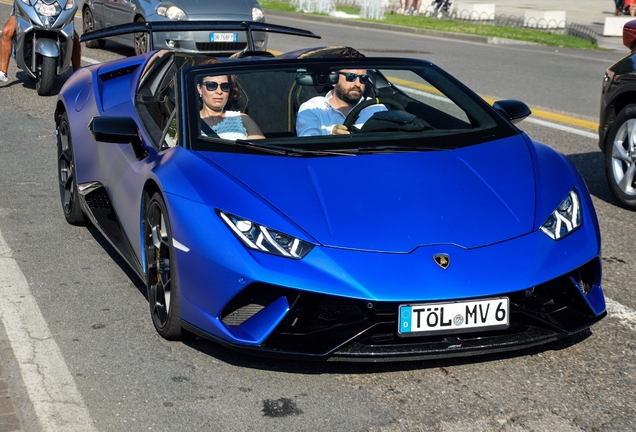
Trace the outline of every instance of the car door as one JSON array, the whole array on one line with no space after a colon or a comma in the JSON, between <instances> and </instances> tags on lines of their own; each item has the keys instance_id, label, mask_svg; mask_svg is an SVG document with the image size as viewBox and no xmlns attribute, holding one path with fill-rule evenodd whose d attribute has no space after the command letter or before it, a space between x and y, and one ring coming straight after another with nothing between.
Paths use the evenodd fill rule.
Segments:
<instances>
[{"instance_id":1,"label":"car door","mask_svg":"<svg viewBox=\"0 0 636 432\"><path fill-rule=\"evenodd\" d=\"M137 7L133 0L103 0L103 8L104 20L107 27L133 22L133 18Z\"/></svg>"}]
</instances>

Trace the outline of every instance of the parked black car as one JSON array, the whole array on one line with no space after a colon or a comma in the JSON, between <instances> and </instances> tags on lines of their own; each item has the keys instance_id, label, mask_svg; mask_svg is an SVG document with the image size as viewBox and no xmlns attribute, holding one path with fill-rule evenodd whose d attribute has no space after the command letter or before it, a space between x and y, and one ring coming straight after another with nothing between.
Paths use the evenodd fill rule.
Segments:
<instances>
[{"instance_id":1,"label":"parked black car","mask_svg":"<svg viewBox=\"0 0 636 432\"><path fill-rule=\"evenodd\" d=\"M623 43L631 51L607 69L604 76L601 99L599 129L599 145L605 156L605 166L606 174L611 191L623 206L631 210L636 210L636 19L627 23L623 29Z\"/></svg>"}]
</instances>

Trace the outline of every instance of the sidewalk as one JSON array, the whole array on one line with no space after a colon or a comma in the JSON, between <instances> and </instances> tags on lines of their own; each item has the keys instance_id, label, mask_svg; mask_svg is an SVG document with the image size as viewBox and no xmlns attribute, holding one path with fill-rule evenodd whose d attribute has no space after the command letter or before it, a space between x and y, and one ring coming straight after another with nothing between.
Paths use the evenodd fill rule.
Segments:
<instances>
[{"instance_id":1,"label":"sidewalk","mask_svg":"<svg viewBox=\"0 0 636 432\"><path fill-rule=\"evenodd\" d=\"M622 37L611 37L603 36L605 18L614 16L615 4L613 0L562 0L558 1L552 0L522 0L518 1L512 0L466 0L465 3L486 3L495 5L495 15L501 15L523 17L527 10L550 11L566 11L566 22L580 24L594 29L598 35L597 41L600 48L624 51L628 49L622 44ZM422 0L423 5L427 0ZM459 4L459 0L454 1Z\"/></svg>"}]
</instances>

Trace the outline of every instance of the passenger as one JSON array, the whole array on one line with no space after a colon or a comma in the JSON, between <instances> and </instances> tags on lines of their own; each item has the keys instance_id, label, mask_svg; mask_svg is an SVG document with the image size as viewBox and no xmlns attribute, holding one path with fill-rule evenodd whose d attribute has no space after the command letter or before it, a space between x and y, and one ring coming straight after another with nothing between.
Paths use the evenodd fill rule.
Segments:
<instances>
[{"instance_id":1,"label":"passenger","mask_svg":"<svg viewBox=\"0 0 636 432\"><path fill-rule=\"evenodd\" d=\"M240 94L236 78L231 75L223 75L219 76L205 76L199 80L197 87L201 100L201 108L200 112L201 122L201 135L212 136L217 135L221 138L230 140L243 139L264 139L265 137L256 122L247 115L238 111L229 111L225 109L230 102L238 100Z\"/></svg>"},{"instance_id":2,"label":"passenger","mask_svg":"<svg viewBox=\"0 0 636 432\"><path fill-rule=\"evenodd\" d=\"M351 132L342 124L351 110L362 101L367 81L369 77L366 70L352 69L344 69L336 72L339 76L334 88L324 96L317 96L302 104L299 109L296 124L297 136L339 135ZM363 109L355 123L355 127L359 128L376 112L388 110L384 105L376 104Z\"/></svg>"}]
</instances>

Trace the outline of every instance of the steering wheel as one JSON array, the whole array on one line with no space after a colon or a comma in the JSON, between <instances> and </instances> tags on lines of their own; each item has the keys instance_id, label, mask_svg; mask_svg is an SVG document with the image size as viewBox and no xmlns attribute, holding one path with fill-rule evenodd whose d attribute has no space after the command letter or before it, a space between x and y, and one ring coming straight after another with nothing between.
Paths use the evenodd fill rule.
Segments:
<instances>
[{"instance_id":1,"label":"steering wheel","mask_svg":"<svg viewBox=\"0 0 636 432\"><path fill-rule=\"evenodd\" d=\"M369 106L378 104L382 104L394 110L405 111L404 106L392 98L384 96L378 96L378 97L366 100L362 102L357 105L349 112L344 121L343 124L347 129L347 130L352 131L351 127L355 122L358 118L361 111Z\"/></svg>"}]
</instances>

